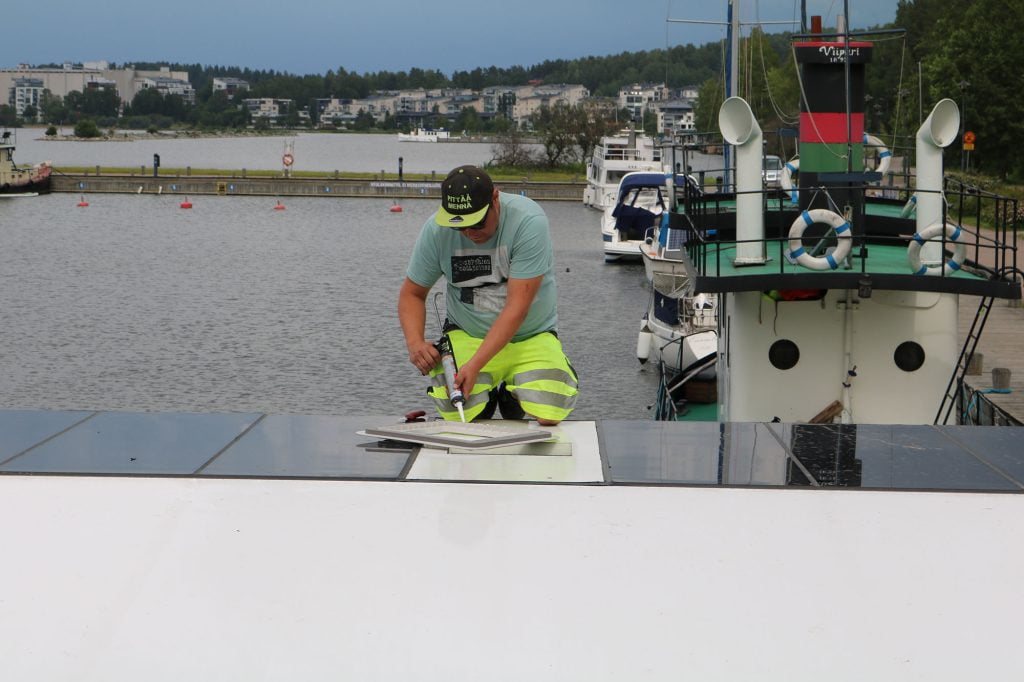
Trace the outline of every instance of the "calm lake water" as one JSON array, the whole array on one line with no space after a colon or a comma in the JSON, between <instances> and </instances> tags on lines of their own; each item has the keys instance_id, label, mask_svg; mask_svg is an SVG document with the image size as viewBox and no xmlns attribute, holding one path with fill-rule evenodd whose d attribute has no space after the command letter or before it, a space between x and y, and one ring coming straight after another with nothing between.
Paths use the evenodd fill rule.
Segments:
<instances>
[{"instance_id":1,"label":"calm lake water","mask_svg":"<svg viewBox=\"0 0 1024 682\"><path fill-rule=\"evenodd\" d=\"M291 414L402 414L411 409L428 409L425 380L408 362L395 308L408 254L421 225L434 209L434 201L406 201L403 213L390 213L390 202L368 199L313 198L289 200L285 211L272 211L272 199L241 197L192 197L193 210L179 209L180 197L143 195L91 195L89 208L77 208L78 195L52 194L38 198L0 200L0 408L165 411L254 411ZM561 333L566 349L581 375L581 397L574 418L648 418L657 387L657 372L634 359L636 336L648 296L642 265L607 265L603 262L598 213L575 203L545 202L555 242ZM100 143L98 155L121 153L119 147L151 150L142 143ZM197 158L182 151L182 160L164 162L206 165L216 157ZM464 160L479 160L468 156L430 162L440 170ZM457 151L466 145L403 145ZM242 142L276 151L268 139ZM357 165L338 158L337 166L350 170Z\"/></svg>"}]
</instances>

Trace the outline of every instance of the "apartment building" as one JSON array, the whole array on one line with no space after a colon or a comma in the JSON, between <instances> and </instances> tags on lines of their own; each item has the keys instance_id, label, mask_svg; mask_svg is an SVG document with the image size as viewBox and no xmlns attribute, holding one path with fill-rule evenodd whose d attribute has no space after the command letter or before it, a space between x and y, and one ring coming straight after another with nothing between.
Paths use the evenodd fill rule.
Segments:
<instances>
[{"instance_id":1,"label":"apartment building","mask_svg":"<svg viewBox=\"0 0 1024 682\"><path fill-rule=\"evenodd\" d=\"M146 76L136 79L136 92L148 89L155 89L165 96L172 95L179 95L187 104L194 105L196 102L195 91L187 79L182 79L158 75L160 76Z\"/></svg>"},{"instance_id":2,"label":"apartment building","mask_svg":"<svg viewBox=\"0 0 1024 682\"><path fill-rule=\"evenodd\" d=\"M531 86L533 91L528 94L520 92L512 106L510 119L519 125L528 124L532 116L544 107L553 107L559 104L571 107L576 106L589 96L589 90L581 85L557 84Z\"/></svg>"},{"instance_id":3,"label":"apartment building","mask_svg":"<svg viewBox=\"0 0 1024 682\"><path fill-rule=\"evenodd\" d=\"M181 95L191 102L195 102L195 93L188 81L188 73L184 71L172 71L166 66L156 71L129 69L109 69L107 62L88 62L82 65L65 64L60 68L36 69L23 64L14 69L0 69L0 93L9 93L15 80L28 78L42 81L42 88L59 97L64 97L71 91L85 92L89 88L114 86L122 103L129 103L142 88L151 87Z\"/></svg>"},{"instance_id":4,"label":"apartment building","mask_svg":"<svg viewBox=\"0 0 1024 682\"><path fill-rule=\"evenodd\" d=\"M653 110L656 103L668 99L668 89L664 83L657 84L651 83L636 83L621 88L618 94L618 108L629 110L633 119L638 121L642 119L645 112L649 110Z\"/></svg>"},{"instance_id":5,"label":"apartment building","mask_svg":"<svg viewBox=\"0 0 1024 682\"><path fill-rule=\"evenodd\" d=\"M214 77L212 83L212 88L214 92L223 91L229 98L233 97L240 92L247 92L250 88L250 84L245 80L232 77Z\"/></svg>"},{"instance_id":6,"label":"apartment building","mask_svg":"<svg viewBox=\"0 0 1024 682\"><path fill-rule=\"evenodd\" d=\"M657 128L660 133L668 135L691 132L695 131L694 100L690 99L679 98L661 101L654 105L654 110L657 115Z\"/></svg>"},{"instance_id":7,"label":"apartment building","mask_svg":"<svg viewBox=\"0 0 1024 682\"><path fill-rule=\"evenodd\" d=\"M34 107L36 113L33 119L38 120L40 101L45 90L43 80L38 78L22 77L13 80L13 84L9 89L8 104L15 109L18 116L24 118L26 107Z\"/></svg>"},{"instance_id":8,"label":"apartment building","mask_svg":"<svg viewBox=\"0 0 1024 682\"><path fill-rule=\"evenodd\" d=\"M267 119L272 122L276 121L294 106L294 100L290 99L262 98L249 98L243 100L242 104L248 111L253 120L260 119Z\"/></svg>"}]
</instances>

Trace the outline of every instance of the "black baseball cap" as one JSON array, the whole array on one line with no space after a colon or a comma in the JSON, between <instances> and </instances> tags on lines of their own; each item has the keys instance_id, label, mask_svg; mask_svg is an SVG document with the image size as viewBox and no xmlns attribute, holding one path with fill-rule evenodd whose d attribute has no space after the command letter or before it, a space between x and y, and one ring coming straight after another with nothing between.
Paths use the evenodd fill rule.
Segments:
<instances>
[{"instance_id":1,"label":"black baseball cap","mask_svg":"<svg viewBox=\"0 0 1024 682\"><path fill-rule=\"evenodd\" d=\"M453 169L441 184L441 206L436 213L435 220L441 226L455 228L471 227L479 223L484 217L493 197L494 184L488 174L476 166L466 165Z\"/></svg>"}]
</instances>

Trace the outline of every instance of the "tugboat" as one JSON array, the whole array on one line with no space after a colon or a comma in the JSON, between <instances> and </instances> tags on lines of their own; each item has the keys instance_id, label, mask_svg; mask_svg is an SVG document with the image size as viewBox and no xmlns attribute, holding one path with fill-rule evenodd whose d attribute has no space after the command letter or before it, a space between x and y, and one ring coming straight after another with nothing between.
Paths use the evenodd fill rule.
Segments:
<instances>
[{"instance_id":1,"label":"tugboat","mask_svg":"<svg viewBox=\"0 0 1024 682\"><path fill-rule=\"evenodd\" d=\"M864 70L873 46L842 29L834 35L810 34L795 37L794 49L801 83L799 185L796 193L765 189L762 174L762 132L746 101L736 96L725 100L718 114L722 138L736 150L736 181L730 193L680 196L668 222L688 237L678 258L687 273L691 296L702 294L718 296L718 346L712 379L707 356L694 369L683 367L661 381L657 419L708 418L688 393L687 384L699 377L714 382L718 422L957 424L964 376L994 300L1021 298L1015 263L1018 202L944 177L942 153L959 135L960 111L952 99L939 100L915 135L915 183L909 187L879 186L883 174L865 170L865 149L873 140L864 130ZM980 298L974 323L962 346L958 338L958 313L962 294Z\"/></svg>"},{"instance_id":2,"label":"tugboat","mask_svg":"<svg viewBox=\"0 0 1024 682\"><path fill-rule=\"evenodd\" d=\"M14 161L15 144L11 139L10 131L4 131L0 136L0 196L29 196L49 192L50 188L52 169L49 160L39 163L30 168L19 168Z\"/></svg>"}]
</instances>

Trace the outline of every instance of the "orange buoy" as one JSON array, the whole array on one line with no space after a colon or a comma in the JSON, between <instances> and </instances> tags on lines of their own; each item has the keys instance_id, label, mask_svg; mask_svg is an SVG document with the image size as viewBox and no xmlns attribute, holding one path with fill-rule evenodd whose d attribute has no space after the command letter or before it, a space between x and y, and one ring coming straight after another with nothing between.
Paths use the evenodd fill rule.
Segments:
<instances>
[{"instance_id":1,"label":"orange buoy","mask_svg":"<svg viewBox=\"0 0 1024 682\"><path fill-rule=\"evenodd\" d=\"M186 196L185 201L184 201L180 204L180 208L185 209L191 209L194 205L189 201L187 197Z\"/></svg>"},{"instance_id":2,"label":"orange buoy","mask_svg":"<svg viewBox=\"0 0 1024 682\"><path fill-rule=\"evenodd\" d=\"M80 196L80 200L77 204L78 207L87 207L89 206L89 202L87 202L84 198L84 196Z\"/></svg>"},{"instance_id":3,"label":"orange buoy","mask_svg":"<svg viewBox=\"0 0 1024 682\"><path fill-rule=\"evenodd\" d=\"M401 206L396 203L392 205L389 210L392 212L402 212L403 210Z\"/></svg>"},{"instance_id":4,"label":"orange buoy","mask_svg":"<svg viewBox=\"0 0 1024 682\"><path fill-rule=\"evenodd\" d=\"M285 206L279 199L274 207L274 210L278 210L278 211L287 209L286 208Z\"/></svg>"}]
</instances>

